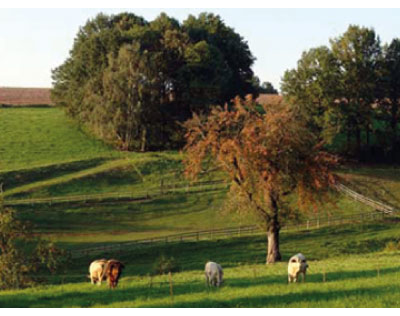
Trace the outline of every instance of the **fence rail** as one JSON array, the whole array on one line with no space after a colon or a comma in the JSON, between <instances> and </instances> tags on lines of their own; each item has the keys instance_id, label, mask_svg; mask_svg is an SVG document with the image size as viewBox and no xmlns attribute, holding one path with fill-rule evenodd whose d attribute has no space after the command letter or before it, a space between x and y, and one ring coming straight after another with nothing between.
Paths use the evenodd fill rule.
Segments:
<instances>
[{"instance_id":1,"label":"fence rail","mask_svg":"<svg viewBox=\"0 0 400 316\"><path fill-rule=\"evenodd\" d=\"M4 205L8 206L42 204L46 203L49 204L76 202L94 202L99 203L103 201L109 202L111 200L129 199L131 201L140 201L152 199L154 197L170 193L178 192L184 188L183 192L201 192L192 189L194 188L204 186L215 186L222 185L227 188L228 184L224 180L219 179L220 180L204 181L200 181L192 183L186 182L165 183L161 180L160 185L143 190L127 191L113 192L94 194L67 195L65 196L23 199L8 199L4 201ZM359 193L340 183L336 185L336 189L340 192L359 202L385 213L390 213L398 211L393 207L367 197Z\"/></svg>"},{"instance_id":2,"label":"fence rail","mask_svg":"<svg viewBox=\"0 0 400 316\"><path fill-rule=\"evenodd\" d=\"M160 182L160 186L153 187L146 190L119 192L114 192L98 194L75 195L56 197L31 199L5 200L3 205L22 205L42 203L54 204L57 203L80 202L101 202L113 200L129 199L131 201L148 200L155 197L171 193L193 193L202 192L210 190L219 190L228 188L229 184L222 180L214 180L210 181L200 181L192 183L184 182L166 183ZM134 249L138 247L164 243L191 241L197 241L208 239L238 236L263 232L260 228L255 226L247 226L191 232L137 240L113 244L106 244L99 246L81 249L76 249L70 251L72 257L76 257L104 252L110 252ZM396 209L381 202L376 201L362 195L354 191L342 184L337 184L336 188L340 192L366 205L373 207L377 211L368 213L364 212L349 216L320 218L294 223L287 223L280 229L283 231L296 231L312 229L333 225L339 225L349 223L357 223L379 219L383 219L388 216L396 216Z\"/></svg>"},{"instance_id":3,"label":"fence rail","mask_svg":"<svg viewBox=\"0 0 400 316\"><path fill-rule=\"evenodd\" d=\"M235 237L264 233L260 226L252 225L250 226L245 226L217 229L188 232L183 233L143 239L113 244L106 244L88 248L71 250L70 254L72 258L110 252L116 252L129 251L147 246L152 246L172 243L187 242L196 242L200 241ZM315 229L337 225L369 222L379 220L383 220L386 218L392 218L397 215L390 213L376 212L360 213L354 215L338 217L326 217L313 219L295 223L288 223L282 226L281 231L301 231Z\"/></svg>"},{"instance_id":4,"label":"fence rail","mask_svg":"<svg viewBox=\"0 0 400 316\"><path fill-rule=\"evenodd\" d=\"M336 185L337 190L352 198L357 201L374 208L376 210L386 213L391 213L395 211L393 207L367 197L352 190L346 186L340 183Z\"/></svg>"}]
</instances>

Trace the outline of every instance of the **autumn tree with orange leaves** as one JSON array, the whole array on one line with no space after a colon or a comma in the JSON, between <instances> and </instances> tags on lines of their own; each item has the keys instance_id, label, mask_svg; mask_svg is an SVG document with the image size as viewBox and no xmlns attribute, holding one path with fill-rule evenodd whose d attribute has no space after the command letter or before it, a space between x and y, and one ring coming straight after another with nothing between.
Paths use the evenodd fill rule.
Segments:
<instances>
[{"instance_id":1,"label":"autumn tree with orange leaves","mask_svg":"<svg viewBox=\"0 0 400 316\"><path fill-rule=\"evenodd\" d=\"M258 217L267 234L268 241L266 263L272 263L281 260L279 245L279 234L282 221L287 214L285 200L289 194L296 193L299 210L306 211L325 201L329 191L335 184L335 177L331 170L337 163L337 158L322 150L322 145L308 129L304 123L296 119L295 115L283 104L260 107L249 97L245 100L236 97L232 108L215 107L207 118L194 114L192 119L185 123L187 143L185 147L186 157L185 161L186 175L193 179L211 164L224 172L232 183L228 196L240 202L236 206L248 209Z\"/></svg>"}]
</instances>

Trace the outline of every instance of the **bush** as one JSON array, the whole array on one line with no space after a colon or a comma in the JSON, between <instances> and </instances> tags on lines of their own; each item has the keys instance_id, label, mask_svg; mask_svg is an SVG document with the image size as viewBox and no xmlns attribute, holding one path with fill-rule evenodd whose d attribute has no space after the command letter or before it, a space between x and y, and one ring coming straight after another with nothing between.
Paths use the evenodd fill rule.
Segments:
<instances>
[{"instance_id":1,"label":"bush","mask_svg":"<svg viewBox=\"0 0 400 316\"><path fill-rule=\"evenodd\" d=\"M24 223L18 220L14 210L2 207L0 200L0 289L16 289L31 286L38 282L37 272L42 271L46 271L54 272L66 257L62 250L58 249L54 244L39 238L34 238L33 233L28 223Z\"/></svg>"}]
</instances>

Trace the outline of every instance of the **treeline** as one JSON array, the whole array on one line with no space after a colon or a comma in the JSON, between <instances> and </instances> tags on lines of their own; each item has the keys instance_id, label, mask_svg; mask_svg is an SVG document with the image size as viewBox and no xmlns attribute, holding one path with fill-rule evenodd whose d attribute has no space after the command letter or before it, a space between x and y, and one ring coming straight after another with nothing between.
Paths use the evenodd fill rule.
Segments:
<instances>
[{"instance_id":1,"label":"treeline","mask_svg":"<svg viewBox=\"0 0 400 316\"><path fill-rule=\"evenodd\" d=\"M373 29L351 25L343 35L330 40L330 45L314 48L304 52L298 63L297 68L287 71L284 75L281 88L284 97L297 113L299 119L307 121L309 126L328 146L332 150L363 161L373 161L380 162L384 161L397 162L400 158L399 127L400 103L400 39L395 39L389 44L382 45L379 38Z\"/></svg>"},{"instance_id":2,"label":"treeline","mask_svg":"<svg viewBox=\"0 0 400 316\"><path fill-rule=\"evenodd\" d=\"M80 28L68 58L62 65L52 71L53 84L52 97L55 104L66 108L67 113L89 127L96 135L123 150L150 150L181 147L184 142L181 123L191 117L193 112L208 112L211 105L223 104L237 95L256 94L262 88L250 69L255 59L251 53L246 41L216 15L203 13L197 17L190 15L182 24L163 13L151 22L131 13L122 13L111 16L100 14Z\"/></svg>"}]
</instances>

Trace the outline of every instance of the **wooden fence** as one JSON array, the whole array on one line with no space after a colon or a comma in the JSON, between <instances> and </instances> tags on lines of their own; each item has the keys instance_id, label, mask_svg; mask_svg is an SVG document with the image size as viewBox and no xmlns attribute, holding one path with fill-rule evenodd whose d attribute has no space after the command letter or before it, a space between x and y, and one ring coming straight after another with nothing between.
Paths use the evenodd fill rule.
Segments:
<instances>
[{"instance_id":1,"label":"wooden fence","mask_svg":"<svg viewBox=\"0 0 400 316\"><path fill-rule=\"evenodd\" d=\"M72 258L110 253L131 251L142 247L157 246L170 243L189 242L197 242L201 241L246 236L257 234L266 234L259 226L252 225L250 226L244 226L219 229L196 231L151 238L130 241L126 242L100 245L95 247L86 248L71 250L70 254ZM326 217L313 219L295 223L287 223L282 226L281 231L291 232L301 231L305 232L312 229L316 229L324 227L354 223L360 223L377 221L398 216L394 213L374 212L369 213L359 213L354 215L338 217Z\"/></svg>"},{"instance_id":2,"label":"wooden fence","mask_svg":"<svg viewBox=\"0 0 400 316\"><path fill-rule=\"evenodd\" d=\"M45 204L51 204L77 202L89 203L87 202L98 203L122 200L137 201L141 201L148 200L161 195L172 193L186 192L191 193L201 192L205 189L224 189L230 186L223 180L201 181L191 183L182 181L173 183L165 183L161 180L160 185L143 190L137 190L117 192L111 192L96 194L70 195L55 197L34 198L26 199L10 199L4 200L4 205L7 206L24 205ZM351 189L340 183L336 185L336 189L340 192L359 202L374 208L375 210L387 213L391 213L397 210L393 207L367 197Z\"/></svg>"},{"instance_id":3,"label":"wooden fence","mask_svg":"<svg viewBox=\"0 0 400 316\"><path fill-rule=\"evenodd\" d=\"M393 207L367 197L352 190L346 186L340 183L336 185L337 190L352 198L357 201L374 208L375 210L380 211L386 213L391 213L395 211L396 211Z\"/></svg>"}]
</instances>

